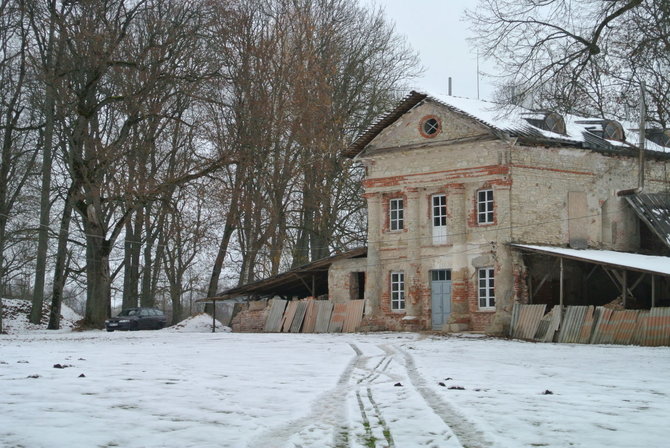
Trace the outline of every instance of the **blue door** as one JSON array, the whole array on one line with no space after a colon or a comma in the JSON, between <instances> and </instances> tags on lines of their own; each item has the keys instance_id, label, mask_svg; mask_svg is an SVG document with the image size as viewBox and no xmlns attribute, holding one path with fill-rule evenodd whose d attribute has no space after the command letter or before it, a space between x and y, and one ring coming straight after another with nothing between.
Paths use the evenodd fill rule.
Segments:
<instances>
[{"instance_id":1,"label":"blue door","mask_svg":"<svg viewBox=\"0 0 670 448\"><path fill-rule=\"evenodd\" d=\"M432 317L432 330L440 330L445 323L447 323L451 312L451 270L441 269L443 270L435 270L431 271L431 295Z\"/></svg>"}]
</instances>

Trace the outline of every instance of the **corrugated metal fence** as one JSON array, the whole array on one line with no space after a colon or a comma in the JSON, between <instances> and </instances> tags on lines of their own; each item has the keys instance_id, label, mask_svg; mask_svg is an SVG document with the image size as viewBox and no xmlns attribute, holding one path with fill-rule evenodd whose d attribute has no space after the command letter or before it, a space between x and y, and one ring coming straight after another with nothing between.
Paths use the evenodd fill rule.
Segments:
<instances>
[{"instance_id":1,"label":"corrugated metal fence","mask_svg":"<svg viewBox=\"0 0 670 448\"><path fill-rule=\"evenodd\" d=\"M652 346L670 346L670 308L653 308L649 310L615 310L603 307L585 306L570 306L563 309L557 305L545 315L546 305L532 305L514 304L509 336L515 338L547 342L605 344L612 344Z\"/></svg>"}]
</instances>

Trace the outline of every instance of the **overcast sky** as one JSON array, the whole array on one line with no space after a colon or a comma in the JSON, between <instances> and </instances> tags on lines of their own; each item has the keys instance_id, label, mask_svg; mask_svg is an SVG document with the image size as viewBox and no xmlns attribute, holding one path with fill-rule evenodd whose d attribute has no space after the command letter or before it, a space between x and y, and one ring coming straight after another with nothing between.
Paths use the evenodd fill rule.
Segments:
<instances>
[{"instance_id":1,"label":"overcast sky","mask_svg":"<svg viewBox=\"0 0 670 448\"><path fill-rule=\"evenodd\" d=\"M397 33L405 36L413 49L419 52L421 62L425 70L422 77L414 81L412 88L435 94L446 94L448 89L448 78L452 77L452 95L477 98L477 51L469 45L467 38L471 35L464 17L465 8L476 6L476 0L358 0L364 5L376 4L383 7L389 20L395 23ZM494 89L490 80L480 75L479 85L480 98L490 100ZM488 67L485 61L480 60L480 71L487 71Z\"/></svg>"}]
</instances>

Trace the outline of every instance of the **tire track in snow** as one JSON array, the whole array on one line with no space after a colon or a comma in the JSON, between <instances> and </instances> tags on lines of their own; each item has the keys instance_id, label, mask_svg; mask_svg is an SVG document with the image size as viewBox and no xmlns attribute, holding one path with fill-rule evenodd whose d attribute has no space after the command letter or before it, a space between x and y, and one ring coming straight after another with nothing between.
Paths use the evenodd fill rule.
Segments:
<instances>
[{"instance_id":1,"label":"tire track in snow","mask_svg":"<svg viewBox=\"0 0 670 448\"><path fill-rule=\"evenodd\" d=\"M332 434L332 448L348 448L351 429L347 423L347 396L352 390L351 379L354 371L365 359L361 350L354 343L349 343L355 355L340 376L335 388L321 395L313 402L310 412L305 416L299 419L290 421L278 427L271 428L246 445L250 448L287 447L297 435L302 441L293 442L292 447L301 448L310 448L314 446L325 446L323 437L327 434Z\"/></svg>"},{"instance_id":2,"label":"tire track in snow","mask_svg":"<svg viewBox=\"0 0 670 448\"><path fill-rule=\"evenodd\" d=\"M399 348L397 350L403 355L405 362L405 368L409 378L414 387L424 399L427 404L443 421L454 433L464 448L487 448L494 445L485 439L485 434L464 416L457 411L448 403L441 398L427 385L426 381L420 373L410 353L403 349Z\"/></svg>"}]
</instances>

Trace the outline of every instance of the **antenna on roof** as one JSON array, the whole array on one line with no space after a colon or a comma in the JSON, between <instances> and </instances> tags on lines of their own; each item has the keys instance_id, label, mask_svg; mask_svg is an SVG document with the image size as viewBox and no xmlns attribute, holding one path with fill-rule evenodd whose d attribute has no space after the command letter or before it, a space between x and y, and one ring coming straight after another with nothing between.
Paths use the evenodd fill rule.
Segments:
<instances>
[{"instance_id":1,"label":"antenna on roof","mask_svg":"<svg viewBox=\"0 0 670 448\"><path fill-rule=\"evenodd\" d=\"M640 114L639 137L639 183L638 188L639 192L642 192L644 185L645 151L645 147L646 131L645 127L646 117L645 90L646 90L645 81L641 79L640 84Z\"/></svg>"},{"instance_id":2,"label":"antenna on roof","mask_svg":"<svg viewBox=\"0 0 670 448\"><path fill-rule=\"evenodd\" d=\"M448 79L448 95L451 96L452 96L452 79L450 76Z\"/></svg>"}]
</instances>

